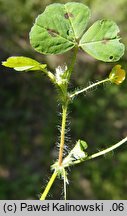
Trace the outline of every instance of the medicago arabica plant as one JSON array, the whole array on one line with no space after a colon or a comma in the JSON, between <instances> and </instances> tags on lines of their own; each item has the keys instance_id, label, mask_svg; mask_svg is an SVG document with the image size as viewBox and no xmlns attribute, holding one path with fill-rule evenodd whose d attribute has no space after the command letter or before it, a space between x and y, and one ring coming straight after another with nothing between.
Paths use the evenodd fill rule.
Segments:
<instances>
[{"instance_id":1,"label":"medicago arabica plant","mask_svg":"<svg viewBox=\"0 0 127 216\"><path fill-rule=\"evenodd\" d=\"M50 167L53 173L45 189L40 198L40 200L45 200L50 189L56 178L56 177L63 178L64 195L64 199L66 199L66 184L69 183L67 174L68 168L73 165L81 163L105 154L117 148L127 141L127 137L110 147L102 151L100 151L89 156L86 151L87 147L87 143L84 141L79 139L71 151L64 157L63 153L64 151L66 123L67 119L67 113L69 108L69 104L76 100L77 96L87 91L87 90L104 83L112 83L118 85L124 81L125 77L125 72L119 64L115 65L106 79L94 83L87 87L70 92L68 89L73 71L77 53L79 49L81 49L96 59L105 62L116 62L124 55L124 45L120 41L120 37L118 36L119 30L118 26L114 21L105 19L96 21L90 28L86 29L90 16L90 10L85 4L74 2L64 4L56 3L47 6L44 12L38 16L30 32L30 43L35 50L45 55L52 54L62 54L72 49L73 49L73 54L70 65L60 66L56 69L55 74L49 71L46 64L42 64L28 57L10 57L5 61L1 63L7 67L13 68L17 71L40 71L47 76L54 85L57 90L62 112L62 120L60 132L59 149L59 153L58 158L55 163Z\"/></svg>"}]
</instances>

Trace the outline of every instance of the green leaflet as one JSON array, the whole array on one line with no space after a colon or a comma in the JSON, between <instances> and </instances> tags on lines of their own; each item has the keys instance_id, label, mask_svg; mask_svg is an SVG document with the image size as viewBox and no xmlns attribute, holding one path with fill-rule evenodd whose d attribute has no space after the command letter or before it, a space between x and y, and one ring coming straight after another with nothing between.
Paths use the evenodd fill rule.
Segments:
<instances>
[{"instance_id":1,"label":"green leaflet","mask_svg":"<svg viewBox=\"0 0 127 216\"><path fill-rule=\"evenodd\" d=\"M32 59L27 57L22 57L23 56L19 57L9 57L7 60L7 61L2 62L2 65L8 67L13 68L17 71L27 71L40 70L46 68L46 64L41 64L38 62Z\"/></svg>"},{"instance_id":2,"label":"green leaflet","mask_svg":"<svg viewBox=\"0 0 127 216\"><path fill-rule=\"evenodd\" d=\"M95 58L106 62L111 62L118 61L120 58L124 53L124 45L118 41L121 39L116 35L119 33L119 29L117 25L113 21L109 20L99 20L92 25L83 36L80 41L79 43L79 47L80 47L89 54Z\"/></svg>"},{"instance_id":3,"label":"green leaflet","mask_svg":"<svg viewBox=\"0 0 127 216\"><path fill-rule=\"evenodd\" d=\"M77 39L79 39L82 35L86 27L90 15L90 11L88 7L81 3L77 3L73 2L71 3L61 4L57 3L47 6L44 12L38 16L33 27L32 28L30 34L30 42L34 49L44 54L60 54L66 52L76 46L77 46Z\"/></svg>"},{"instance_id":4,"label":"green leaflet","mask_svg":"<svg viewBox=\"0 0 127 216\"><path fill-rule=\"evenodd\" d=\"M91 14L90 15L90 11L89 8L85 5L81 3L71 2L72 3L68 3L64 5L65 9L67 12L64 16L67 18L65 19L69 19L70 25L70 30L72 27L72 31L73 29L75 39L77 40L81 37L83 33L86 28L87 24Z\"/></svg>"}]
</instances>

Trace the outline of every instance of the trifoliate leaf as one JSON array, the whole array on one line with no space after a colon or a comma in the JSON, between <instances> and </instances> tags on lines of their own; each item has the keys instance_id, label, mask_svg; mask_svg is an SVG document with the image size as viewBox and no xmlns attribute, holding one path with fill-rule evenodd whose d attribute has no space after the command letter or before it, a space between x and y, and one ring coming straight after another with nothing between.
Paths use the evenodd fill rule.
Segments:
<instances>
[{"instance_id":1,"label":"trifoliate leaf","mask_svg":"<svg viewBox=\"0 0 127 216\"><path fill-rule=\"evenodd\" d=\"M77 46L77 41L82 35L85 29L90 16L90 11L88 7L81 3L75 2L71 2L69 3L63 4L57 3L47 6L44 12L38 16L33 27L32 28L30 34L30 42L34 49L44 54L58 54L63 53L71 49L76 46Z\"/></svg>"},{"instance_id":2,"label":"trifoliate leaf","mask_svg":"<svg viewBox=\"0 0 127 216\"><path fill-rule=\"evenodd\" d=\"M119 35L118 37L119 29L117 25L113 21L109 20L100 20L94 23L87 31L83 36L83 33L86 28L90 15L90 11L88 7L81 3L75 2L72 2L64 4L57 3L47 6L44 12L38 16L33 27L32 28L30 34L30 42L34 49L44 54L60 54L66 52L74 47L79 47L95 58L102 61L107 62L113 62L117 61L121 58L124 53L124 45L118 41L120 40Z\"/></svg>"},{"instance_id":3,"label":"trifoliate leaf","mask_svg":"<svg viewBox=\"0 0 127 216\"><path fill-rule=\"evenodd\" d=\"M115 66L114 66L110 74L109 73L109 78L111 82L117 84L118 85L122 83L125 79L126 75L126 73L124 69L121 69L121 65L117 65Z\"/></svg>"},{"instance_id":4,"label":"trifoliate leaf","mask_svg":"<svg viewBox=\"0 0 127 216\"><path fill-rule=\"evenodd\" d=\"M115 22L114 22L110 20L99 20L92 25L82 37L79 43L79 45L82 49L95 58L99 60L101 60L105 62L114 62L119 60L124 53L124 49L125 49L123 44L119 42L120 39L118 35L119 31L119 29Z\"/></svg>"},{"instance_id":5,"label":"trifoliate leaf","mask_svg":"<svg viewBox=\"0 0 127 216\"><path fill-rule=\"evenodd\" d=\"M41 64L35 60L27 57L19 56L21 57L9 57L6 61L2 62L2 65L8 67L13 68L17 71L27 71L40 70L45 68L46 66L46 64Z\"/></svg>"}]
</instances>

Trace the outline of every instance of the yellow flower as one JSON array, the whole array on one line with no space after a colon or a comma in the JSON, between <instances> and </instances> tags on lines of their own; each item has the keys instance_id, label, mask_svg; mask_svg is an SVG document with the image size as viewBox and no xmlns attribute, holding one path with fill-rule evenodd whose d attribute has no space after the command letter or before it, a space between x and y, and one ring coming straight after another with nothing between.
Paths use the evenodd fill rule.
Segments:
<instances>
[{"instance_id":1,"label":"yellow flower","mask_svg":"<svg viewBox=\"0 0 127 216\"><path fill-rule=\"evenodd\" d=\"M118 85L122 83L125 79L126 75L126 73L124 69L121 69L121 65L117 65L115 66L114 66L110 74L109 73L109 78L111 82L117 84Z\"/></svg>"}]
</instances>

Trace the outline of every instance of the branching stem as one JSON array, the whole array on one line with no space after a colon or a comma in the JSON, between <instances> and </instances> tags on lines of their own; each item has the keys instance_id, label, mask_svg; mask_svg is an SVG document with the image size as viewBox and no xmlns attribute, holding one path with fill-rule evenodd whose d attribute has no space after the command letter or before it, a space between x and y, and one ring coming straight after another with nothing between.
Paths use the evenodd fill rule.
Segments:
<instances>
[{"instance_id":1,"label":"branching stem","mask_svg":"<svg viewBox=\"0 0 127 216\"><path fill-rule=\"evenodd\" d=\"M72 165L78 164L85 161L90 160L94 158L98 157L102 155L104 155L109 152L114 150L126 142L127 142L127 137L126 137L114 145L108 148L94 154L87 157L83 160L78 160L74 162L73 163ZM69 166L71 166L70 164ZM65 167L67 167L66 165Z\"/></svg>"},{"instance_id":2,"label":"branching stem","mask_svg":"<svg viewBox=\"0 0 127 216\"><path fill-rule=\"evenodd\" d=\"M61 129L60 144L59 155L58 162L60 168L62 166L63 158L63 154L65 139L66 120L67 116L68 102L68 100L66 99L64 102L63 106L62 104L62 124ZM55 170L48 183L42 195L41 196L40 200L45 200L46 197L54 181L58 174L59 173ZM70 78L70 77L73 70L76 59L76 56L78 51L78 47L75 47L74 53L71 63L70 68L69 66L67 73L68 71L67 75L68 83ZM45 72L53 83L57 82L56 81L55 77L52 73L47 71L48 70L43 70L43 72ZM65 173L65 169L64 171L64 197L66 200L66 184ZM65 89L66 89L64 93L64 91L62 91L64 97L67 98L67 97L68 91L67 93L67 89L68 85Z\"/></svg>"},{"instance_id":3,"label":"branching stem","mask_svg":"<svg viewBox=\"0 0 127 216\"><path fill-rule=\"evenodd\" d=\"M59 165L59 167L62 166L63 154L64 147L65 135L66 119L67 115L67 111L68 103L66 103L66 104L62 106L62 111L63 109L62 116L62 120L61 135L60 144L59 157L58 161ZM59 173L55 170L50 179L40 199L41 200L45 200L46 197L49 192L50 189L58 174ZM64 196L66 199L66 183L64 178L64 194L65 192Z\"/></svg>"},{"instance_id":4,"label":"branching stem","mask_svg":"<svg viewBox=\"0 0 127 216\"><path fill-rule=\"evenodd\" d=\"M57 170L55 167L55 170L50 179L42 195L41 196L40 200L45 200L46 197L49 192L49 191L57 176L60 172L62 167L63 172L64 184L64 197L66 201L66 187L67 179L66 175L65 168L73 165L81 163L81 162L95 158L105 154L117 148L127 141L127 137L122 140L116 144L106 149L89 156L75 161L71 161L70 163L64 164L63 155L65 140L66 121L67 116L67 112L69 100L80 94L83 93L92 88L103 83L111 81L111 78L107 78L103 80L97 82L87 87L80 90L78 90L73 93L69 95L69 98L68 97L68 85L70 78L72 72L74 67L75 62L78 49L78 47L75 47L75 49L71 64L70 65L70 66L66 72L66 78L68 81L67 85L63 86L64 88L61 87L62 95L63 95L62 102L62 121L60 139L60 143L59 152L58 165ZM53 83L56 84L56 80L54 75L50 72L44 69L43 72L45 72Z\"/></svg>"},{"instance_id":5,"label":"branching stem","mask_svg":"<svg viewBox=\"0 0 127 216\"><path fill-rule=\"evenodd\" d=\"M77 91L70 95L70 98L72 98L82 93L83 93L92 88L103 83L110 81L110 80L111 79L107 78L103 80L102 80L92 84L92 85L89 86L78 91Z\"/></svg>"}]
</instances>

